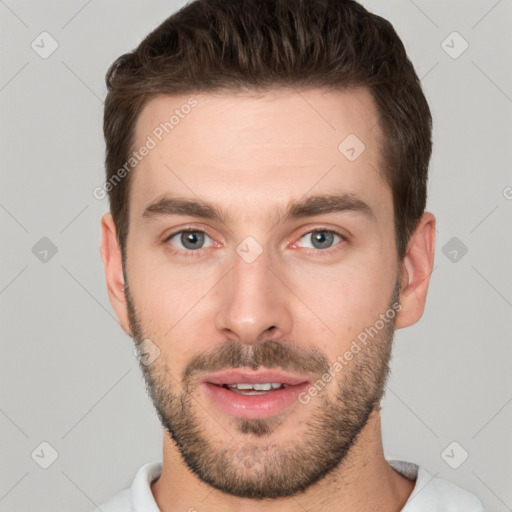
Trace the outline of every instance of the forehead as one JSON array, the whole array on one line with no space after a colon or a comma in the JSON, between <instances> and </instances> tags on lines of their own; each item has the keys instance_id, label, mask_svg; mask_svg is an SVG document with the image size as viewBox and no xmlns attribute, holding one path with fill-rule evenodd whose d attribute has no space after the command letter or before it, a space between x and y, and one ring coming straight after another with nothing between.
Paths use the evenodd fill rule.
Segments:
<instances>
[{"instance_id":1,"label":"forehead","mask_svg":"<svg viewBox=\"0 0 512 512\"><path fill-rule=\"evenodd\" d=\"M145 205L164 193L173 193L233 204L238 197L249 210L249 204L262 205L270 199L298 199L310 191L325 192L334 188L361 196L375 196L373 200L379 202L378 194L391 195L387 185L380 173L380 133L377 110L371 95L366 89L345 91L280 89L257 95L225 92L221 94L204 93L174 96L159 96L149 101L138 117L135 129L135 150L145 145L151 148L137 165L133 173L130 200L131 215L141 213Z\"/></svg>"}]
</instances>

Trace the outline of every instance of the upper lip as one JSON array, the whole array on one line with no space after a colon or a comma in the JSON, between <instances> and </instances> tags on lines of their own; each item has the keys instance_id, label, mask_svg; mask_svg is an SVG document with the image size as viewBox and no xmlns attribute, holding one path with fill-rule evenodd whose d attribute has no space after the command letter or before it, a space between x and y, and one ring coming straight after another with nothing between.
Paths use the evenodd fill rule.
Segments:
<instances>
[{"instance_id":1,"label":"upper lip","mask_svg":"<svg viewBox=\"0 0 512 512\"><path fill-rule=\"evenodd\" d=\"M290 385L296 385L311 381L309 378L280 371L264 370L266 371L252 371L235 369L228 370L208 375L200 380L204 383L208 383L220 385L242 383L280 383Z\"/></svg>"}]
</instances>

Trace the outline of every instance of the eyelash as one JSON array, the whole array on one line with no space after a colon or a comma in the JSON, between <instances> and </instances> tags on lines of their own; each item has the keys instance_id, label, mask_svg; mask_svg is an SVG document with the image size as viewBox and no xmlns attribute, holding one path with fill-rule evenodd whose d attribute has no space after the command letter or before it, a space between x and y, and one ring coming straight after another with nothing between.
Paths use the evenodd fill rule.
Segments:
<instances>
[{"instance_id":1,"label":"eyelash","mask_svg":"<svg viewBox=\"0 0 512 512\"><path fill-rule=\"evenodd\" d=\"M309 251L313 251L313 254L322 253L326 253L328 254L340 248L337 247L347 242L347 237L338 231L331 229L319 227L306 232L299 237L298 240L311 233L322 232L331 233L337 236L342 240L335 245L326 249L308 249ZM197 228L189 229L185 228L175 232L166 237L163 241L164 245L170 246L169 241L175 236L182 233L192 233L199 232L209 236L207 232L203 229ZM170 252L179 254L187 258L191 257L192 258L201 256L201 249L193 250L184 250L173 247Z\"/></svg>"}]
</instances>

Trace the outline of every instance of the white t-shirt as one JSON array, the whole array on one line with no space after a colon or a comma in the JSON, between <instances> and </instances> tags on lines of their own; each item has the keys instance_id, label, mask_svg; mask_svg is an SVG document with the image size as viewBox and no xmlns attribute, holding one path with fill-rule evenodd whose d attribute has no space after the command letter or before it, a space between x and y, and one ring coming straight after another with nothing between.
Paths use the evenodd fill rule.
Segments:
<instances>
[{"instance_id":1,"label":"white t-shirt","mask_svg":"<svg viewBox=\"0 0 512 512\"><path fill-rule=\"evenodd\" d=\"M405 477L416 481L413 491L401 512L486 512L476 495L447 480L439 478L433 478L426 470L414 463L396 460L386 460L390 465ZM152 493L150 483L160 476L162 469L161 461L155 461L144 465L138 470L130 487L120 492L90 512L160 512Z\"/></svg>"}]
</instances>

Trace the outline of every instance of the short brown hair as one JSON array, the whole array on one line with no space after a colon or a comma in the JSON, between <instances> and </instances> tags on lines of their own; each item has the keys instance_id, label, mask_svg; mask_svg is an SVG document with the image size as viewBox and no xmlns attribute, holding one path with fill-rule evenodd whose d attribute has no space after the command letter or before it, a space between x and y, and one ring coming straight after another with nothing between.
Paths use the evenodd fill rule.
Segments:
<instances>
[{"instance_id":1,"label":"short brown hair","mask_svg":"<svg viewBox=\"0 0 512 512\"><path fill-rule=\"evenodd\" d=\"M397 251L401 260L405 254L407 243L426 206L428 167L432 149L432 121L429 107L412 64L398 35L389 21L369 12L354 0L194 0L169 17L145 38L136 49L117 58L106 74L107 92L104 113L104 134L106 142L106 167L107 183L128 160L134 144L135 123L144 105L154 96L214 91L260 92L282 87L306 88L321 87L333 90L363 87L370 91L377 107L382 137L381 172L392 190ZM117 229L118 240L125 262L131 175L128 171L123 179L108 189L111 212Z\"/></svg>"}]
</instances>

